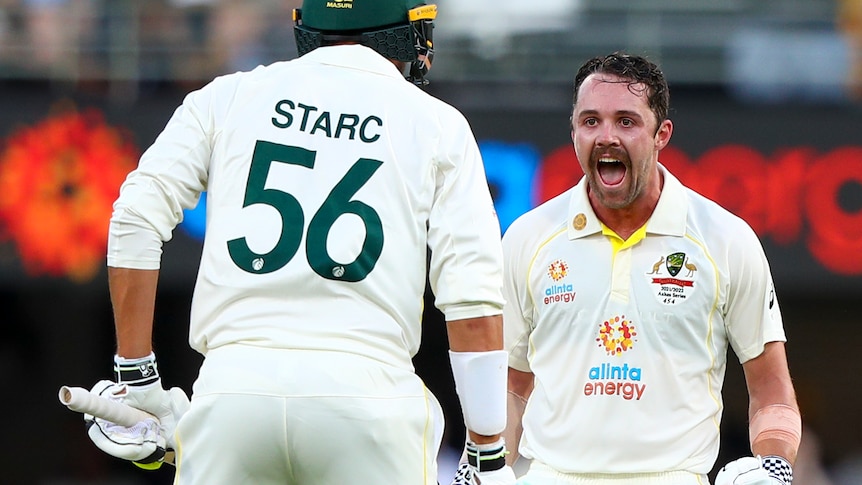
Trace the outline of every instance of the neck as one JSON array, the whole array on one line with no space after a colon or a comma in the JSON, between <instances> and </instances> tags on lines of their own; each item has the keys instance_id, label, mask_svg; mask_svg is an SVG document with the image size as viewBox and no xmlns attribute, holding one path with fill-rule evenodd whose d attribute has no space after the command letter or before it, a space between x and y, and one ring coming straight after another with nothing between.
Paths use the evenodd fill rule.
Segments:
<instances>
[{"instance_id":1,"label":"neck","mask_svg":"<svg viewBox=\"0 0 862 485\"><path fill-rule=\"evenodd\" d=\"M631 206L624 209L610 209L603 206L594 206L593 208L598 218L609 228L622 239L626 240L648 221L655 207L654 203L652 207L642 209L631 207Z\"/></svg>"}]
</instances>

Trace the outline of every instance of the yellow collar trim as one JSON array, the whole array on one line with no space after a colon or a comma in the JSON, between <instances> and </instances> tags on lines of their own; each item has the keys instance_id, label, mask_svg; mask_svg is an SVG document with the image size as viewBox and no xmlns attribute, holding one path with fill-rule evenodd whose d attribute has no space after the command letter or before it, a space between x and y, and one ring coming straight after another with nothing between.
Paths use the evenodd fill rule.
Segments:
<instances>
[{"instance_id":1,"label":"yellow collar trim","mask_svg":"<svg viewBox=\"0 0 862 485\"><path fill-rule=\"evenodd\" d=\"M603 223L600 223L601 225L603 235L607 236L612 245L614 255L616 255L619 251L633 246L642 240L646 237L646 224L645 224L635 231L628 239L624 240L610 228Z\"/></svg>"}]
</instances>

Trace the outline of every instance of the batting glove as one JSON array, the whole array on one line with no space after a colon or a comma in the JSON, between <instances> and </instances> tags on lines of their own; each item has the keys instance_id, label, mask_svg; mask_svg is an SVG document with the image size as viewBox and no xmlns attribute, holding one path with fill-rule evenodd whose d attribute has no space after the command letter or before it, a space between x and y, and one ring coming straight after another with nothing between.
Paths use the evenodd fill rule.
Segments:
<instances>
[{"instance_id":1,"label":"batting glove","mask_svg":"<svg viewBox=\"0 0 862 485\"><path fill-rule=\"evenodd\" d=\"M178 421L188 411L190 404L189 398L183 390L177 387L165 390L162 385L154 354L138 359L125 359L115 355L115 372L116 382L105 381L112 385L100 390L103 394L107 393L110 398L153 415L156 419L155 424L157 433L156 448L151 456L141 456L145 450L151 449L148 444L151 440L148 431L138 429L142 423L147 423L146 430L151 426L147 420L132 428L124 428L111 423L111 427L104 425L99 427L100 432L91 428L89 432L91 438L100 448L112 455L131 460L143 468L154 469L159 467L164 457L165 450L176 449L175 432ZM110 442L123 442L133 438L133 443L141 443L143 447L134 453L125 452L126 455L133 454L133 459L110 452L116 447L105 445L109 449L103 448L93 437L94 433L97 437L108 436L114 439ZM109 428L112 434L106 433Z\"/></svg>"},{"instance_id":2,"label":"batting glove","mask_svg":"<svg viewBox=\"0 0 862 485\"><path fill-rule=\"evenodd\" d=\"M84 414L88 436L98 448L110 455L126 460L143 463L158 463L163 459L166 448L166 442L160 431L160 425L157 419L146 419L131 427L125 427L93 416L89 414ZM122 395L125 391L125 387L108 380L101 380L90 390L92 394L118 402L122 402Z\"/></svg>"},{"instance_id":3,"label":"batting glove","mask_svg":"<svg viewBox=\"0 0 862 485\"><path fill-rule=\"evenodd\" d=\"M451 485L512 485L517 481L513 469L505 463L505 457L508 453L502 438L495 443L478 445L469 441L466 445L466 453L467 461L459 465Z\"/></svg>"},{"instance_id":4,"label":"batting glove","mask_svg":"<svg viewBox=\"0 0 862 485\"><path fill-rule=\"evenodd\" d=\"M755 457L744 457L729 463L720 469L716 477L715 485L790 485L792 481L792 467L784 458L777 456L769 456L763 457L757 456Z\"/></svg>"}]
</instances>

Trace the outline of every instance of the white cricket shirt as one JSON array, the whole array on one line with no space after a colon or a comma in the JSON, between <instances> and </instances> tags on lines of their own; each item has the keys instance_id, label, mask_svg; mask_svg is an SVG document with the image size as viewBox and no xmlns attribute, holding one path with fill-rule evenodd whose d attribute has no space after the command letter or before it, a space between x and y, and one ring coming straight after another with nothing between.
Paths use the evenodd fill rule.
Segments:
<instances>
[{"instance_id":1,"label":"white cricket shirt","mask_svg":"<svg viewBox=\"0 0 862 485\"><path fill-rule=\"evenodd\" d=\"M437 305L449 320L499 314L503 305L500 231L474 134L461 113L406 81L394 65L369 48L354 44L317 49L297 59L218 78L187 96L122 187L112 220L108 264L121 267L158 269L161 241L168 240L184 209L194 207L201 191L207 191L207 230L191 311L190 345L201 352L229 343L356 353L412 369L411 357L419 350L428 247L432 250L429 274Z\"/></svg>"},{"instance_id":2,"label":"white cricket shirt","mask_svg":"<svg viewBox=\"0 0 862 485\"><path fill-rule=\"evenodd\" d=\"M520 453L566 473L637 473L682 470L707 474L717 458L722 407L721 395L728 343L742 362L759 355L765 343L786 339L768 264L757 236L744 221L689 189L660 166L665 182L656 210L643 229L624 242L607 234L588 202L586 180L521 217L509 227L504 237L505 348L510 351L510 367L535 374L535 386L525 411Z\"/></svg>"}]
</instances>

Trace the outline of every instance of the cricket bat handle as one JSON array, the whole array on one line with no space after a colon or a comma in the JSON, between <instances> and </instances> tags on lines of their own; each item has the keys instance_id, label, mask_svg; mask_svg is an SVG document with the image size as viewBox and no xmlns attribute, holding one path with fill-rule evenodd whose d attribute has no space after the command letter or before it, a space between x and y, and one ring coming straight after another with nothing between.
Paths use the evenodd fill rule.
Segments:
<instances>
[{"instance_id":1,"label":"cricket bat handle","mask_svg":"<svg viewBox=\"0 0 862 485\"><path fill-rule=\"evenodd\" d=\"M84 388L76 387L62 386L59 391L59 401L73 411L89 414L107 421L115 423L125 427L131 427L147 419L157 419L149 413L112 400L94 395Z\"/></svg>"},{"instance_id":2,"label":"cricket bat handle","mask_svg":"<svg viewBox=\"0 0 862 485\"><path fill-rule=\"evenodd\" d=\"M91 394L88 390L79 387L61 386L58 395L60 402L73 411L88 414L125 427L131 427L146 419L158 419L146 412L112 400ZM163 459L164 463L175 465L176 456L174 450L167 450Z\"/></svg>"}]
</instances>

